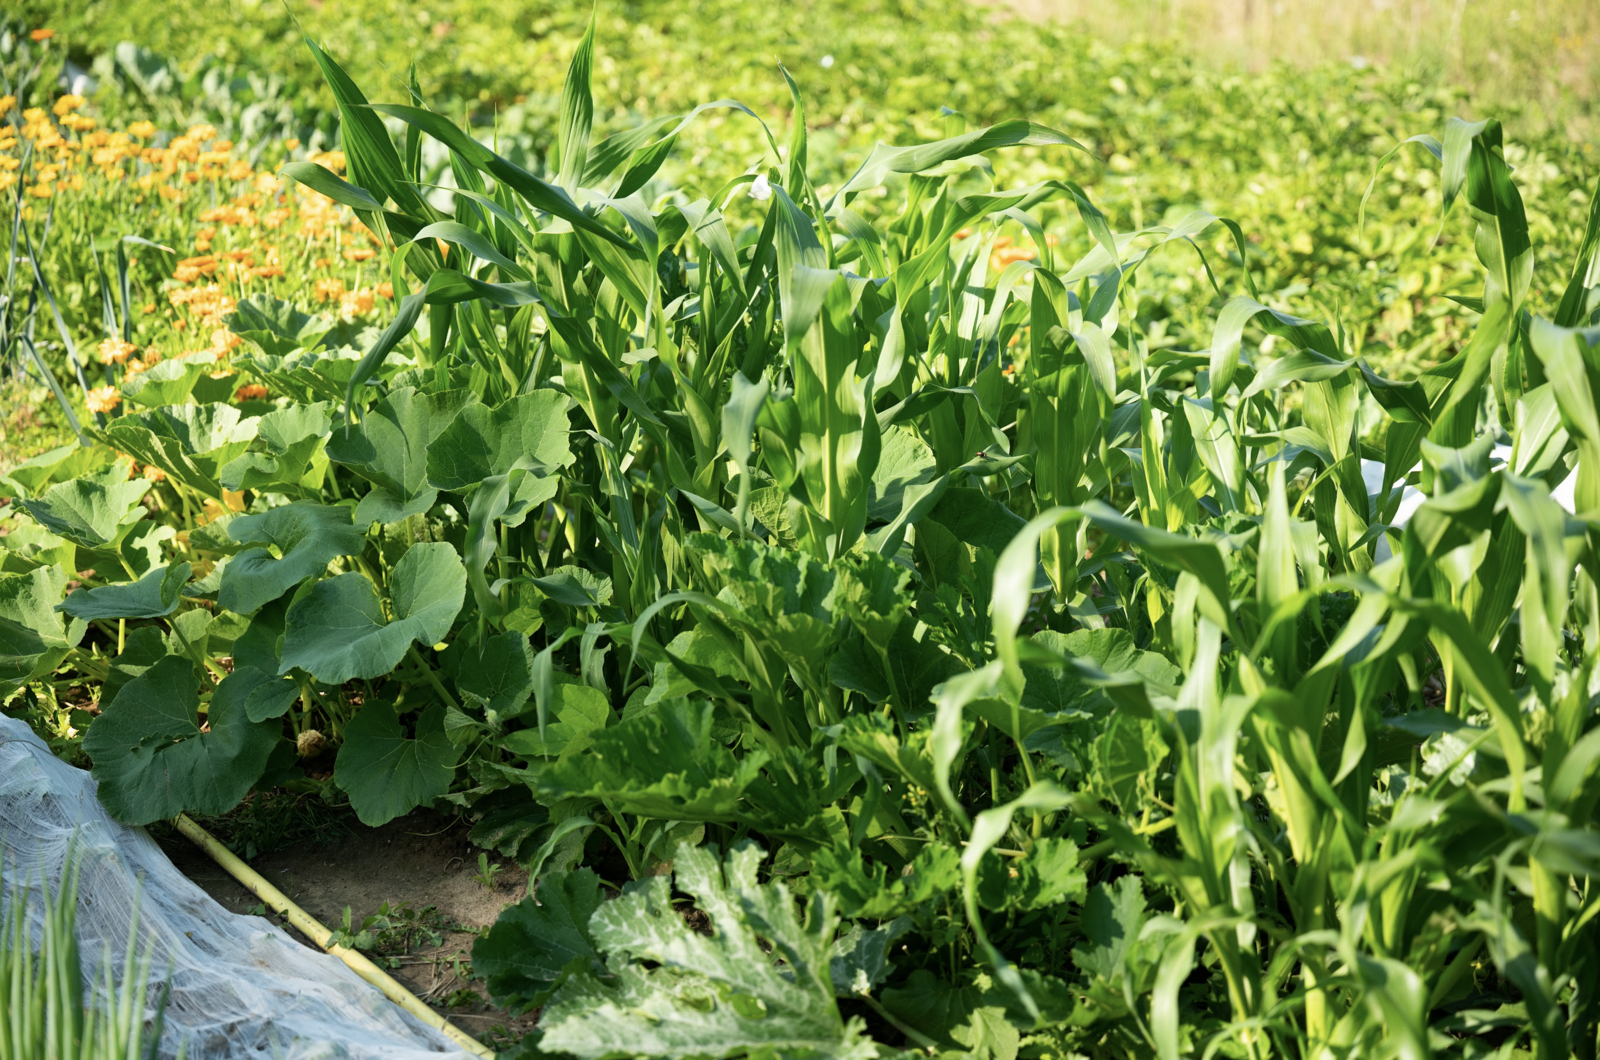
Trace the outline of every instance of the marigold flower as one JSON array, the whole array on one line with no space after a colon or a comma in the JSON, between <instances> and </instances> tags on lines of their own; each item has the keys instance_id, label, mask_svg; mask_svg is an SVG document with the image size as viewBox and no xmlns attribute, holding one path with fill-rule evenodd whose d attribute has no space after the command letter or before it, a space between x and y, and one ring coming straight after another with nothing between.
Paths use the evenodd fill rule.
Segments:
<instances>
[{"instance_id":1,"label":"marigold flower","mask_svg":"<svg viewBox=\"0 0 1600 1060\"><path fill-rule=\"evenodd\" d=\"M213 352L230 350L236 348L242 344L242 338L225 327L214 329L211 336L212 348Z\"/></svg>"},{"instance_id":2,"label":"marigold flower","mask_svg":"<svg viewBox=\"0 0 1600 1060\"><path fill-rule=\"evenodd\" d=\"M141 470L140 476L152 482L158 482L165 481L167 477L164 471L153 465L144 465Z\"/></svg>"},{"instance_id":3,"label":"marigold flower","mask_svg":"<svg viewBox=\"0 0 1600 1060\"><path fill-rule=\"evenodd\" d=\"M284 275L284 270L281 266L275 265L263 265L255 268L251 270L251 275L258 278L273 278Z\"/></svg>"},{"instance_id":4,"label":"marigold flower","mask_svg":"<svg viewBox=\"0 0 1600 1060\"><path fill-rule=\"evenodd\" d=\"M336 278L317 280L314 288L317 298L321 301L329 301L341 298L344 294L346 289L343 280Z\"/></svg>"},{"instance_id":5,"label":"marigold flower","mask_svg":"<svg viewBox=\"0 0 1600 1060\"><path fill-rule=\"evenodd\" d=\"M374 257L376 252L370 248L352 248L344 250L344 257L348 260L357 262L370 260Z\"/></svg>"},{"instance_id":6,"label":"marigold flower","mask_svg":"<svg viewBox=\"0 0 1600 1060\"><path fill-rule=\"evenodd\" d=\"M259 384L246 384L237 389L234 396L236 401L260 400L268 396L268 390L266 386Z\"/></svg>"},{"instance_id":7,"label":"marigold flower","mask_svg":"<svg viewBox=\"0 0 1600 1060\"><path fill-rule=\"evenodd\" d=\"M188 139L197 142L211 141L216 135L216 128L208 123L191 127L184 136Z\"/></svg>"},{"instance_id":8,"label":"marigold flower","mask_svg":"<svg viewBox=\"0 0 1600 1060\"><path fill-rule=\"evenodd\" d=\"M158 130L153 122L146 120L132 123L128 126L127 131L129 135L143 139L149 139L155 136Z\"/></svg>"},{"instance_id":9,"label":"marigold flower","mask_svg":"<svg viewBox=\"0 0 1600 1060\"><path fill-rule=\"evenodd\" d=\"M50 184L37 184L32 186L28 190L28 194L33 197L41 199L51 198L52 192Z\"/></svg>"},{"instance_id":10,"label":"marigold flower","mask_svg":"<svg viewBox=\"0 0 1600 1060\"><path fill-rule=\"evenodd\" d=\"M116 386L107 385L89 390L86 396L86 405L91 412L98 413L108 413L114 410L122 401L122 395Z\"/></svg>"},{"instance_id":11,"label":"marigold flower","mask_svg":"<svg viewBox=\"0 0 1600 1060\"><path fill-rule=\"evenodd\" d=\"M60 117L68 114L84 105L86 101L83 96L69 93L58 98L52 108L53 113Z\"/></svg>"},{"instance_id":12,"label":"marigold flower","mask_svg":"<svg viewBox=\"0 0 1600 1060\"><path fill-rule=\"evenodd\" d=\"M351 319L364 315L373 309L374 301L373 292L369 289L362 289L346 293L341 300L341 315L347 319Z\"/></svg>"},{"instance_id":13,"label":"marigold flower","mask_svg":"<svg viewBox=\"0 0 1600 1060\"><path fill-rule=\"evenodd\" d=\"M393 284L389 282L384 282L377 285L375 289L377 296L387 299L392 299L394 296Z\"/></svg>"},{"instance_id":14,"label":"marigold flower","mask_svg":"<svg viewBox=\"0 0 1600 1060\"><path fill-rule=\"evenodd\" d=\"M300 146L300 142L299 138L290 137L284 141L284 146L286 150L291 151L297 150Z\"/></svg>"},{"instance_id":15,"label":"marigold flower","mask_svg":"<svg viewBox=\"0 0 1600 1060\"><path fill-rule=\"evenodd\" d=\"M16 100L15 96L11 95L0 96L0 115L7 113L15 106Z\"/></svg>"},{"instance_id":16,"label":"marigold flower","mask_svg":"<svg viewBox=\"0 0 1600 1060\"><path fill-rule=\"evenodd\" d=\"M133 344L117 337L112 337L100 342L98 349L100 361L104 364L120 364L126 361L130 355L136 351L137 347Z\"/></svg>"},{"instance_id":17,"label":"marigold flower","mask_svg":"<svg viewBox=\"0 0 1600 1060\"><path fill-rule=\"evenodd\" d=\"M147 315L155 313L158 307L155 303L149 303L142 306L142 312Z\"/></svg>"},{"instance_id":18,"label":"marigold flower","mask_svg":"<svg viewBox=\"0 0 1600 1060\"><path fill-rule=\"evenodd\" d=\"M50 28L39 28L34 30L30 31L29 36L32 41L37 42L42 42L52 39L56 32Z\"/></svg>"}]
</instances>

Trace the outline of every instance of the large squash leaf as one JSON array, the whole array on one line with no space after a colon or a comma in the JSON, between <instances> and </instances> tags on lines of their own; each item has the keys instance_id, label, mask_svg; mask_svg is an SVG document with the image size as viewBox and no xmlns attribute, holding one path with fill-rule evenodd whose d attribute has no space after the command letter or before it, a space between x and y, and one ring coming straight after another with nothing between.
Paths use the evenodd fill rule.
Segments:
<instances>
[{"instance_id":1,"label":"large squash leaf","mask_svg":"<svg viewBox=\"0 0 1600 1060\"><path fill-rule=\"evenodd\" d=\"M237 543L257 545L232 557L223 572L218 600L223 608L241 614L249 614L282 595L307 578L321 574L335 557L360 553L366 540L362 530L352 525L350 508L298 503L267 510L264 514L239 516L228 524L228 533ZM278 558L268 549L269 544L278 550Z\"/></svg>"},{"instance_id":2,"label":"large squash leaf","mask_svg":"<svg viewBox=\"0 0 1600 1060\"><path fill-rule=\"evenodd\" d=\"M404 734L395 706L382 700L366 703L346 727L345 736L335 763L335 781L347 792L359 819L371 828L381 825L445 794L449 790L459 752L444 731L444 708L436 705L425 710L417 720L413 737Z\"/></svg>"},{"instance_id":3,"label":"large squash leaf","mask_svg":"<svg viewBox=\"0 0 1600 1060\"><path fill-rule=\"evenodd\" d=\"M445 638L465 599L466 575L453 546L443 541L412 546L394 567L390 580L393 621L386 619L376 588L362 573L348 573L318 582L310 593L289 607L279 673L299 667L327 684L336 685L352 679L381 677L395 668L415 641L430 645Z\"/></svg>"},{"instance_id":4,"label":"large squash leaf","mask_svg":"<svg viewBox=\"0 0 1600 1060\"><path fill-rule=\"evenodd\" d=\"M185 657L166 655L121 688L111 706L92 722L83 747L92 759L101 802L114 817L127 824L143 825L187 811L221 815L236 806L261 774L279 737L279 722L251 723L241 703L226 697L214 698L202 728L194 667Z\"/></svg>"},{"instance_id":5,"label":"large squash leaf","mask_svg":"<svg viewBox=\"0 0 1600 1060\"><path fill-rule=\"evenodd\" d=\"M585 971L569 976L543 1013L541 1049L586 1058L627 1055L667 1057L750 1055L828 1057L874 1056L860 1020L845 1021L838 1009L831 969L837 920L831 897L814 895L804 918L783 883L759 884L756 873L764 852L749 843L738 845L720 864L714 850L679 845L674 860L677 889L693 895L715 929L711 936L695 932L672 902L673 883L659 876L596 909L588 926L595 947L606 953L610 982Z\"/></svg>"},{"instance_id":6,"label":"large squash leaf","mask_svg":"<svg viewBox=\"0 0 1600 1060\"><path fill-rule=\"evenodd\" d=\"M335 430L326 447L329 460L346 465L374 485L355 512L355 522L361 526L372 522L391 523L428 510L437 499L437 489L427 482L428 447L476 397L463 389L425 395L410 387L401 387L376 402L357 426Z\"/></svg>"}]
</instances>

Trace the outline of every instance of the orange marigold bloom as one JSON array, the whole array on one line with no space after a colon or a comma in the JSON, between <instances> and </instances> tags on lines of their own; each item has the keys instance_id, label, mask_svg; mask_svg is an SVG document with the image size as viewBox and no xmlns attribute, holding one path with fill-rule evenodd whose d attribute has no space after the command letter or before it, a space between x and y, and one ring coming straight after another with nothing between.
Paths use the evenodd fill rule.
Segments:
<instances>
[{"instance_id":1,"label":"orange marigold bloom","mask_svg":"<svg viewBox=\"0 0 1600 1060\"><path fill-rule=\"evenodd\" d=\"M83 106L86 101L83 96L70 93L59 97L52 108L53 113L58 116L63 116Z\"/></svg>"},{"instance_id":2,"label":"orange marigold bloom","mask_svg":"<svg viewBox=\"0 0 1600 1060\"><path fill-rule=\"evenodd\" d=\"M260 400L268 396L268 390L266 386L259 384L247 384L237 389L234 396L236 401Z\"/></svg>"},{"instance_id":3,"label":"orange marigold bloom","mask_svg":"<svg viewBox=\"0 0 1600 1060\"><path fill-rule=\"evenodd\" d=\"M120 338L112 337L101 342L98 348L99 356L101 363L109 365L115 363L119 364L125 362L129 356L138 349L135 345Z\"/></svg>"},{"instance_id":4,"label":"orange marigold bloom","mask_svg":"<svg viewBox=\"0 0 1600 1060\"><path fill-rule=\"evenodd\" d=\"M224 327L215 329L212 333L211 338L213 352L224 351L236 348L242 344L242 338L228 328Z\"/></svg>"},{"instance_id":5,"label":"orange marigold bloom","mask_svg":"<svg viewBox=\"0 0 1600 1060\"><path fill-rule=\"evenodd\" d=\"M40 28L30 31L29 36L32 41L37 42L44 42L54 37L55 31L50 28Z\"/></svg>"},{"instance_id":6,"label":"orange marigold bloom","mask_svg":"<svg viewBox=\"0 0 1600 1060\"><path fill-rule=\"evenodd\" d=\"M347 260L354 261L364 261L372 259L376 253L373 249L367 248L352 248L344 250L344 256Z\"/></svg>"},{"instance_id":7,"label":"orange marigold bloom","mask_svg":"<svg viewBox=\"0 0 1600 1060\"><path fill-rule=\"evenodd\" d=\"M281 266L275 265L263 265L255 268L251 270L251 275L260 278L272 278L284 275L284 270Z\"/></svg>"},{"instance_id":8,"label":"orange marigold bloom","mask_svg":"<svg viewBox=\"0 0 1600 1060\"><path fill-rule=\"evenodd\" d=\"M336 278L316 280L315 293L318 299L322 301L329 301L341 298L344 294L346 289L343 280Z\"/></svg>"},{"instance_id":9,"label":"orange marigold bloom","mask_svg":"<svg viewBox=\"0 0 1600 1060\"><path fill-rule=\"evenodd\" d=\"M107 385L89 390L86 396L86 405L91 412L98 413L108 413L114 410L122 401L122 395L116 386Z\"/></svg>"},{"instance_id":10,"label":"orange marigold bloom","mask_svg":"<svg viewBox=\"0 0 1600 1060\"><path fill-rule=\"evenodd\" d=\"M216 128L208 123L191 127L185 135L186 139L196 142L210 141L216 137Z\"/></svg>"},{"instance_id":11,"label":"orange marigold bloom","mask_svg":"<svg viewBox=\"0 0 1600 1060\"><path fill-rule=\"evenodd\" d=\"M377 295L386 299L392 299L394 296L393 284L389 282L384 282L377 285L375 289Z\"/></svg>"},{"instance_id":12,"label":"orange marigold bloom","mask_svg":"<svg viewBox=\"0 0 1600 1060\"><path fill-rule=\"evenodd\" d=\"M144 465L140 473L141 477L153 482L158 482L165 481L167 477L164 471L153 465Z\"/></svg>"},{"instance_id":13,"label":"orange marigold bloom","mask_svg":"<svg viewBox=\"0 0 1600 1060\"><path fill-rule=\"evenodd\" d=\"M374 304L374 295L370 289L362 289L346 293L341 300L341 315L347 318L352 318L362 316L372 311Z\"/></svg>"},{"instance_id":14,"label":"orange marigold bloom","mask_svg":"<svg viewBox=\"0 0 1600 1060\"><path fill-rule=\"evenodd\" d=\"M15 106L16 100L15 96L11 95L0 96L0 115L7 113Z\"/></svg>"},{"instance_id":15,"label":"orange marigold bloom","mask_svg":"<svg viewBox=\"0 0 1600 1060\"><path fill-rule=\"evenodd\" d=\"M299 138L289 138L284 141L284 146L286 150L291 151L297 150L300 146L300 142Z\"/></svg>"},{"instance_id":16,"label":"orange marigold bloom","mask_svg":"<svg viewBox=\"0 0 1600 1060\"><path fill-rule=\"evenodd\" d=\"M154 123L146 120L132 123L128 126L127 131L129 135L142 139L149 139L155 136L158 130Z\"/></svg>"}]
</instances>

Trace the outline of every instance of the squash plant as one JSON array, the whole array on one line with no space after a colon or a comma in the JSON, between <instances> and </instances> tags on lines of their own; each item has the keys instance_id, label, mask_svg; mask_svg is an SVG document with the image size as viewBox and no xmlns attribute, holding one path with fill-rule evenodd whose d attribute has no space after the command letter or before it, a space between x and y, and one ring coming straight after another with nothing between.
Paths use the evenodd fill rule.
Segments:
<instances>
[{"instance_id":1,"label":"squash plant","mask_svg":"<svg viewBox=\"0 0 1600 1060\"><path fill-rule=\"evenodd\" d=\"M874 1056L905 1049L988 1056L1596 1055L1597 1033L1594 644L1600 636L1593 512L1600 506L1599 198L1558 306L1528 305L1534 251L1497 122L1460 123L1414 141L1441 161L1445 208L1465 199L1486 277L1471 338L1453 358L1397 381L1350 355L1347 329L1283 314L1255 287L1238 226L1201 212L1172 225L1118 233L1073 180L996 191L984 155L1025 143L1074 155L1070 136L1021 120L909 147L878 146L837 189L812 184L800 88L788 141L708 200L687 201L655 181L682 128L709 109L596 138L589 35L568 72L556 149L540 174L510 162L413 96L375 105L312 43L340 111L349 181L308 163L284 172L349 207L388 249L395 319L354 346L307 341L284 307L252 302L234 320L279 401L259 418L218 403L158 406L88 429L96 443L20 467L0 600L14 689L72 664L104 681L86 743L107 806L130 823L234 806L252 786L305 782L295 761L336 745L332 782L368 824L444 799L472 813L476 840L530 866L538 886L475 947L474 966L504 1002L543 1009L532 1049L573 1056ZM1211 336L1171 334L1139 296L1139 271L1156 255L1188 255L1217 307ZM419 176L424 137L450 152L450 208ZM1032 256L1007 262L994 252L1003 233L1032 240ZM684 921L673 889L695 900L712 933Z\"/></svg>"}]
</instances>

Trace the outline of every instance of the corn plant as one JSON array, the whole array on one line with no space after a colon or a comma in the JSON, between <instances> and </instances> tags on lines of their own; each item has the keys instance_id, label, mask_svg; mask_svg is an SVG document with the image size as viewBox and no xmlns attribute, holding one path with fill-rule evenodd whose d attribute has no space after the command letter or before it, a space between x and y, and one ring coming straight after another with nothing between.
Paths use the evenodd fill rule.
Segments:
<instances>
[{"instance_id":1,"label":"corn plant","mask_svg":"<svg viewBox=\"0 0 1600 1060\"><path fill-rule=\"evenodd\" d=\"M63 665L94 675L104 691L85 740L106 806L127 822L230 809L254 787L288 784L343 798L371 825L441 799L472 814L477 842L529 867L538 887L476 946L473 965L506 1004L542 1008L537 1049L580 1056L875 1055L897 1049L1040 1056L1594 1055L1596 1047L1592 686L1596 572L1587 515L1600 505L1598 197L1570 269L1536 286L1530 229L1497 122L1456 122L1407 142L1438 160L1446 219L1464 199L1484 277L1474 330L1453 356L1409 381L1384 377L1356 352L1348 327L1290 316L1257 286L1240 225L1207 213L1118 232L1079 182L996 188L988 156L1023 144L1055 151L1063 173L1079 144L1058 130L1020 120L874 151L834 186L812 179L802 88L780 67L794 114L786 140L732 100L597 136L592 31L568 68L552 156L532 173L430 108L413 79L405 104L372 103L326 50L307 42L339 108L347 173L291 162L284 175L350 208L384 249L396 306L387 327L337 338L279 302L241 302L230 324L250 350L234 355L284 398L258 416L221 402L157 404L83 429L94 444L19 467L0 613L15 643L7 689L33 688ZM660 177L683 131L711 108L758 127L763 156L703 200L676 193ZM1176 258L1203 280L1210 338L1153 320L1139 291L1152 262ZM457 189L449 211L436 204L421 164L427 140L447 153ZM714 931L680 915L673 888L692 897Z\"/></svg>"}]
</instances>

